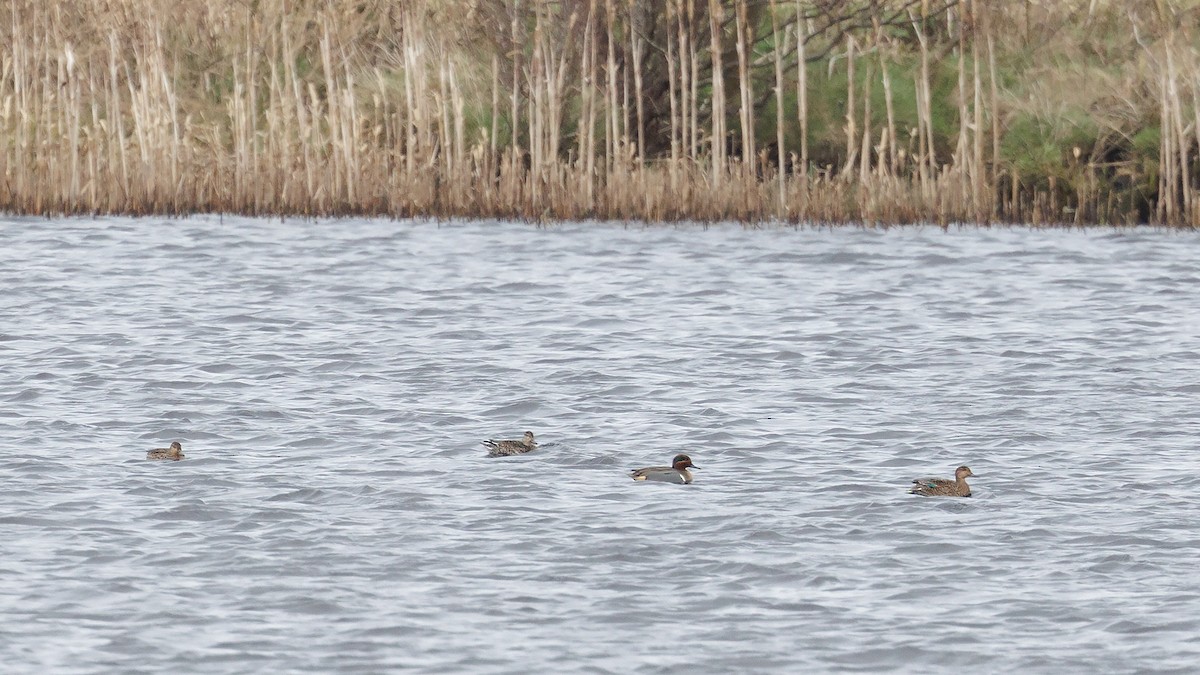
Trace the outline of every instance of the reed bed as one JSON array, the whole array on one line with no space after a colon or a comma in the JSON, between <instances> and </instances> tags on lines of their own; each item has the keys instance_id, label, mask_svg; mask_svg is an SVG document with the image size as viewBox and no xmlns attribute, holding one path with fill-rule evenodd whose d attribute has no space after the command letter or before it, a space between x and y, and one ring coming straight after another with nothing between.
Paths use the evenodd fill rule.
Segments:
<instances>
[{"instance_id":1,"label":"reed bed","mask_svg":"<svg viewBox=\"0 0 1200 675\"><path fill-rule=\"evenodd\" d=\"M1167 0L1030 3L1020 0L882 0L832 3L825 0L372 0L278 0L184 3L177 0L82 0L72 3L10 0L0 36L0 209L15 213L345 215L775 222L1125 224L1200 226L1200 61L1195 42L1197 11Z\"/></svg>"}]
</instances>

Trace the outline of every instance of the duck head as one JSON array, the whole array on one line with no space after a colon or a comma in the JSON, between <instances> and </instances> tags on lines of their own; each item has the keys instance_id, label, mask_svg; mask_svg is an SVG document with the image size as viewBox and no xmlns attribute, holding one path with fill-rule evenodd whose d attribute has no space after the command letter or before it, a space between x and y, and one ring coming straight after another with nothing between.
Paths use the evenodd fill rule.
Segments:
<instances>
[{"instance_id":1,"label":"duck head","mask_svg":"<svg viewBox=\"0 0 1200 675\"><path fill-rule=\"evenodd\" d=\"M689 456L685 454L680 454L675 456L672 462L673 469L682 470L689 468L699 468L692 464L692 462Z\"/></svg>"}]
</instances>

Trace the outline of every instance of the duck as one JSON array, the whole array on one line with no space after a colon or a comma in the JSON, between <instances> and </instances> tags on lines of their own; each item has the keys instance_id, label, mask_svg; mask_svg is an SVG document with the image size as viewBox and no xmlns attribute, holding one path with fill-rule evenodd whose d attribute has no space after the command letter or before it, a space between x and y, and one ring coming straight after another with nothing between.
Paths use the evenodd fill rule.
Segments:
<instances>
[{"instance_id":1,"label":"duck","mask_svg":"<svg viewBox=\"0 0 1200 675\"><path fill-rule=\"evenodd\" d=\"M182 452L182 445L177 441L171 443L170 448L159 448L151 450L147 454L147 459L152 460L172 460L177 461L186 457Z\"/></svg>"},{"instance_id":2,"label":"duck","mask_svg":"<svg viewBox=\"0 0 1200 675\"><path fill-rule=\"evenodd\" d=\"M631 470L630 475L634 481L652 481L667 482L679 484L690 484L693 480L692 474L687 469L699 469L692 462L689 456L685 454L679 454L672 459L672 466L657 466Z\"/></svg>"},{"instance_id":3,"label":"duck","mask_svg":"<svg viewBox=\"0 0 1200 675\"><path fill-rule=\"evenodd\" d=\"M909 491L910 493L925 496L944 496L971 497L971 490L965 479L976 475L965 465L955 469L955 479L931 478L918 479L912 481L914 485Z\"/></svg>"},{"instance_id":4,"label":"duck","mask_svg":"<svg viewBox=\"0 0 1200 675\"><path fill-rule=\"evenodd\" d=\"M519 455L535 450L538 446L531 431L526 431L522 440L498 440L490 439L482 442L483 445L488 448L488 456L493 457Z\"/></svg>"}]
</instances>

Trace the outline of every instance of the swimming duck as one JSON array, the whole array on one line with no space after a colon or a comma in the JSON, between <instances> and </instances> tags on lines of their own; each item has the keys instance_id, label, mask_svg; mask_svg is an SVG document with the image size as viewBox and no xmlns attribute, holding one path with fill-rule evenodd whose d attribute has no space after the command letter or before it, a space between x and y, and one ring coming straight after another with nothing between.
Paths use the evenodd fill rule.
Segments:
<instances>
[{"instance_id":1,"label":"swimming duck","mask_svg":"<svg viewBox=\"0 0 1200 675\"><path fill-rule=\"evenodd\" d=\"M495 440L491 439L483 441L483 445L488 448L488 456L492 457L517 455L526 453L536 449L537 445L532 432L526 431L522 440Z\"/></svg>"},{"instance_id":2,"label":"swimming duck","mask_svg":"<svg viewBox=\"0 0 1200 675\"><path fill-rule=\"evenodd\" d=\"M966 477L975 476L968 466L960 466L955 471L955 479L929 478L914 480L914 485L908 492L924 496L946 496L971 497L971 491L966 481Z\"/></svg>"},{"instance_id":3,"label":"swimming duck","mask_svg":"<svg viewBox=\"0 0 1200 675\"><path fill-rule=\"evenodd\" d=\"M178 461L185 457L182 452L182 446L178 441L174 441L168 449L160 448L152 450L147 453L147 459L154 460L173 460Z\"/></svg>"},{"instance_id":4,"label":"swimming duck","mask_svg":"<svg viewBox=\"0 0 1200 675\"><path fill-rule=\"evenodd\" d=\"M687 468L699 468L692 464L690 457L684 454L674 456L671 467L660 466L631 470L630 474L634 481L657 481L681 484L692 484L693 477Z\"/></svg>"}]
</instances>

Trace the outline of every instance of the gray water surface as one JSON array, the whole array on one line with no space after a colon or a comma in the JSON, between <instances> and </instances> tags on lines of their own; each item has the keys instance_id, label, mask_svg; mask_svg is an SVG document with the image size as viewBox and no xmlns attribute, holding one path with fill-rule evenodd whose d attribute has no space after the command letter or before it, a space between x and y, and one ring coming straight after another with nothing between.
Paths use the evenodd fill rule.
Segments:
<instances>
[{"instance_id":1,"label":"gray water surface","mask_svg":"<svg viewBox=\"0 0 1200 675\"><path fill-rule=\"evenodd\" d=\"M1200 424L1200 236L1156 231L983 229L763 230L477 223L212 219L0 220L0 656L6 673L466 672L710 673L731 672L1194 672L1200 662L1200 483L1196 450ZM975 470L972 499L924 499L904 493L912 477L950 474L961 463ZM691 486L631 482L626 469L665 462L682 451L700 467ZM518 437L530 429L542 448L519 458L486 459L481 439ZM145 451L181 440L186 461L146 462Z\"/></svg>"}]
</instances>

